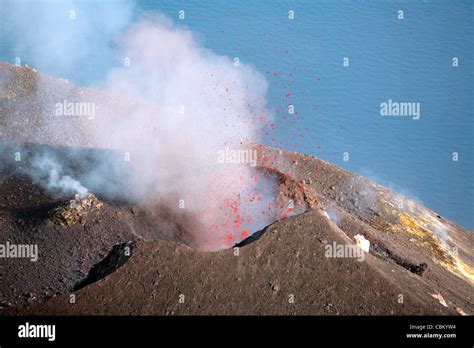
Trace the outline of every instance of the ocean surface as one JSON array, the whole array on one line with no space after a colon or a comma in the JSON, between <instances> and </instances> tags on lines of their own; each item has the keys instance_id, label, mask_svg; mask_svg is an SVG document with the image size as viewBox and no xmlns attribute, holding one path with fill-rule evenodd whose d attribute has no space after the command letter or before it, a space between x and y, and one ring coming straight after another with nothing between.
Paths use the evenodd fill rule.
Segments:
<instances>
[{"instance_id":1,"label":"ocean surface","mask_svg":"<svg viewBox=\"0 0 474 348\"><path fill-rule=\"evenodd\" d=\"M132 20L147 11L159 11L173 19L177 25L187 27L195 33L207 48L251 65L265 76L269 84L268 107L275 115L275 129L266 134L264 142L268 145L311 154L373 179L422 203L445 217L473 230L473 195L474 191L473 170L473 68L474 40L473 33L474 1L332 1L220 0L152 1L138 1L132 8ZM15 63L15 57L21 56L23 61L50 75L66 78L77 84L93 85L102 78L109 66L120 64L110 47L100 46L81 58L80 65L74 67L50 64L36 58L42 54L17 44L19 39L43 32L44 26L37 22L41 15L76 8L78 17L93 14L95 1L83 1L80 6L68 1L31 2L18 0L23 6L21 13L9 11L9 1L0 0L0 59ZM380 104L388 101L420 103L420 117L380 116ZM17 20L22 15L24 32L18 32L15 45L9 21ZM100 6L113 17L114 7L125 5L125 1L101 1ZM73 50L81 50L79 43L90 39L79 34ZM294 105L295 113L288 115L288 104ZM184 10L185 19L179 19L179 10ZM458 58L458 66L453 66L453 57ZM52 50L48 56L64 53ZM289 20L289 11L294 11L294 18ZM54 28L55 22L50 20L47 25ZM403 10L403 19L399 19L399 10ZM457 153L457 161L453 161L453 153ZM95 35L100 35L100 24ZM345 56L349 64L344 66Z\"/></svg>"}]
</instances>

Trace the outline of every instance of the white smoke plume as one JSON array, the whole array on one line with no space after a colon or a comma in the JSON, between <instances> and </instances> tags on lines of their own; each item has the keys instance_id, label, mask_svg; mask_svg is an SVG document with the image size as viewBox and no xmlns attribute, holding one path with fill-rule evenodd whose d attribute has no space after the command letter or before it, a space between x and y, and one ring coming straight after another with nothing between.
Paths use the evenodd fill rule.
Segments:
<instances>
[{"instance_id":1,"label":"white smoke plume","mask_svg":"<svg viewBox=\"0 0 474 348\"><path fill-rule=\"evenodd\" d=\"M88 193L88 189L83 186L79 181L63 173L63 165L51 154L45 153L38 154L34 156L31 162L32 165L29 170L28 174L39 184L51 191L68 194L77 194L81 199Z\"/></svg>"},{"instance_id":2,"label":"white smoke plume","mask_svg":"<svg viewBox=\"0 0 474 348\"><path fill-rule=\"evenodd\" d=\"M433 233L434 232L442 241L446 242L449 240L449 236L446 227L441 222L437 221L436 221L434 229Z\"/></svg>"},{"instance_id":3,"label":"white smoke plume","mask_svg":"<svg viewBox=\"0 0 474 348\"><path fill-rule=\"evenodd\" d=\"M226 148L240 149L244 143L259 141L255 119L265 111L265 96L267 85L262 76L249 67L242 65L236 67L228 57L219 56L201 47L189 31L177 28L166 18L154 15L132 26L122 39L123 55L130 59L130 67L111 70L106 82L106 88L114 94L156 101L163 109L157 114L141 109L111 127L116 148L134 148L138 157L134 163L137 174L134 186L145 188L147 199L160 194L176 204L180 198L200 224L197 228L199 236L211 240L213 231L236 241L254 222L243 219L261 220L257 213L244 214L243 210L257 210L248 206L258 191L256 184L258 173L244 162L238 165L218 163L218 153ZM145 132L137 123L148 127L155 126L155 132Z\"/></svg>"},{"instance_id":4,"label":"white smoke plume","mask_svg":"<svg viewBox=\"0 0 474 348\"><path fill-rule=\"evenodd\" d=\"M170 19L154 12L127 26L122 23L101 24L108 28L121 28L112 35L109 30L103 44L117 35L118 58L127 60L128 64L109 68L100 87L118 97L138 99L147 103L139 104L129 113L115 117L113 122L105 122L100 110L96 110L95 118L88 121L88 136L115 149L129 153L129 166L124 166L122 157L104 156L82 176L81 180L90 190L94 187L120 198L149 204L157 202L186 215L181 224L192 233L197 249L214 250L233 245L271 222L276 213L275 203L277 183L260 173L248 163L221 163L217 155L224 150L242 151L250 143L260 142L257 118L264 113L269 117L266 107L267 82L259 72L242 62L238 66L228 57L219 55L204 47L194 34L185 28L177 27ZM43 159L43 163L35 168L44 170L40 180L47 189L70 191L83 195L89 191L79 182L51 163ZM66 130L52 118L48 125L48 131L60 135ZM64 67L80 70L80 62L62 57ZM81 32L89 33L96 20L89 20L80 24ZM91 47L87 41L75 50L86 51L97 48L97 37ZM131 6L127 6L118 18L127 18ZM87 14L96 16L103 10L89 8ZM43 62L47 53L41 50L38 63ZM111 184L117 177L121 177L122 185ZM113 11L119 11L120 5L116 4ZM51 110L52 106L47 104L44 109ZM114 16L104 16L104 21ZM64 42L64 31L60 39Z\"/></svg>"},{"instance_id":5,"label":"white smoke plume","mask_svg":"<svg viewBox=\"0 0 474 348\"><path fill-rule=\"evenodd\" d=\"M328 218L337 225L340 226L341 218L339 214L335 205L331 204L325 209Z\"/></svg>"}]
</instances>

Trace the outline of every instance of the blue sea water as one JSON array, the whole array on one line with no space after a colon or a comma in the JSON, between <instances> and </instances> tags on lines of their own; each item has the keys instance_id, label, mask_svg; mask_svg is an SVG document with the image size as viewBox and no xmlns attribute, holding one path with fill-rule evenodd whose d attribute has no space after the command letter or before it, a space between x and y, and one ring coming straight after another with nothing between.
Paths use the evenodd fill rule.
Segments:
<instances>
[{"instance_id":1,"label":"blue sea water","mask_svg":"<svg viewBox=\"0 0 474 348\"><path fill-rule=\"evenodd\" d=\"M473 34L474 1L351 1L201 0L161 1L144 0L134 4L133 18L147 11L160 11L197 34L207 48L250 64L267 77L269 83L268 106L275 111L277 128L265 135L265 143L294 151L309 153L371 178L423 203L443 216L474 230L473 209L473 62L474 45ZM89 85L100 79L110 65L118 64L117 59L108 48L100 47L81 59L81 66L73 72L62 65L43 64L35 61L34 53L13 43L5 25L16 13L2 13L3 30L0 26L0 59L12 62L19 55L46 73L67 78L76 83ZM407 117L380 117L380 104L389 100L420 103L420 117L417 121ZM28 16L37 16L45 9L62 8L65 12L72 6L70 2L24 2L25 33L42 29L28 27ZM84 1L77 15L93 15L95 1ZM127 3L123 1L102 1L99 6L110 8L110 15L114 15L113 8ZM288 116L287 107L291 102L297 114ZM453 56L459 59L459 67L452 67ZM185 20L178 19L180 9L185 11ZM398 19L398 10L403 10L404 19ZM349 66L343 66L344 57L349 58ZM294 11L294 19L287 18L290 10ZM458 153L458 161L453 161L453 152ZM349 161L344 161L344 152L349 154Z\"/></svg>"}]
</instances>

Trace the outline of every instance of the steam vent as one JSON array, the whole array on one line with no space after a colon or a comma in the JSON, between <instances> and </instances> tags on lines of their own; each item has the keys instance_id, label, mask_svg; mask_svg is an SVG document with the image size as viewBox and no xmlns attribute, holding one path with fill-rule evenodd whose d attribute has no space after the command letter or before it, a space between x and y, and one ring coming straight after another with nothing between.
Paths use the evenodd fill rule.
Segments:
<instances>
[{"instance_id":1,"label":"steam vent","mask_svg":"<svg viewBox=\"0 0 474 348\"><path fill-rule=\"evenodd\" d=\"M0 291L0 313L4 315L153 314L161 315L190 314L415 315L472 315L474 311L474 246L472 232L448 220L422 205L373 181L315 157L264 146L253 142L245 144L245 149L256 152L255 165L236 175L237 182L222 182L226 175L213 176L216 169L183 175L178 171L172 173L175 181L165 181L170 170L160 170L168 163L192 166L191 159L176 157L175 146L162 153L150 143L145 154L131 142L114 143L114 137L105 137L95 130L111 129L136 110L152 115L162 112L164 107L78 86L31 69L0 62L0 241L39 246L37 262L27 259L3 258L0 277L4 285ZM63 100L93 102L97 111L93 120L85 118L57 118L50 123L51 106ZM229 192L244 185L249 190L236 197L213 196L196 204L191 198L208 192ZM158 123L134 130L143 137L166 126ZM145 164L151 154L159 157L162 166L152 170ZM186 138L178 145L193 150ZM70 293L76 294L76 304L69 304ZM211 220L217 214L224 216L218 221ZM207 186L199 185L203 181L215 184ZM183 295L186 301L175 301ZM101 175L94 175L98 167Z\"/></svg>"}]
</instances>

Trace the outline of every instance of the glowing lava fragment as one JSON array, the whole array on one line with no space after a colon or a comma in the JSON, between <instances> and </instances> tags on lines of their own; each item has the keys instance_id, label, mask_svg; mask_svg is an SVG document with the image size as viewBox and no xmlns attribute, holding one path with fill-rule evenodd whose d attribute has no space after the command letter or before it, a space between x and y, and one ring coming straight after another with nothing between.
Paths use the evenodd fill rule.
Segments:
<instances>
[{"instance_id":1,"label":"glowing lava fragment","mask_svg":"<svg viewBox=\"0 0 474 348\"><path fill-rule=\"evenodd\" d=\"M234 237L232 233L228 232L226 232L226 235L225 242L227 242L231 241Z\"/></svg>"}]
</instances>

